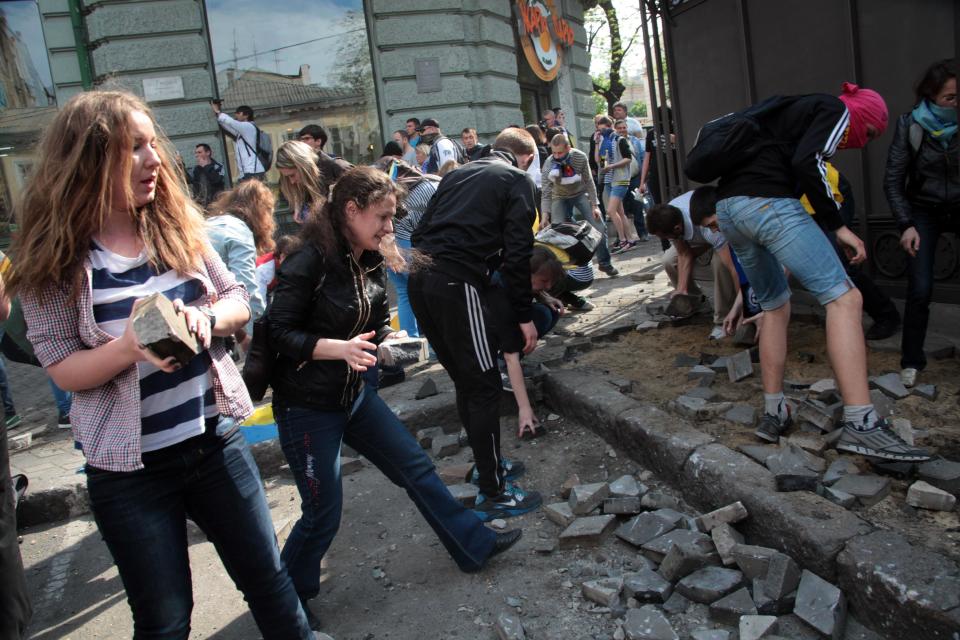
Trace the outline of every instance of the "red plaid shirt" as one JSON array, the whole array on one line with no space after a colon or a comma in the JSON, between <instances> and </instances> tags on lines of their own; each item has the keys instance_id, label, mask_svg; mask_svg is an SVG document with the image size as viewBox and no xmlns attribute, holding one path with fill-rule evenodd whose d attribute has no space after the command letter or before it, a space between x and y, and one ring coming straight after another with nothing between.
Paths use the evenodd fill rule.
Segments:
<instances>
[{"instance_id":1,"label":"red plaid shirt","mask_svg":"<svg viewBox=\"0 0 960 640\"><path fill-rule=\"evenodd\" d=\"M137 365L132 365L100 387L74 392L71 413L71 420L74 437L81 445L88 463L97 468L112 471L132 471L142 468L140 391ZM86 279L77 303L70 304L70 288L54 286L38 291L24 292L21 297L24 314L28 326L27 337L34 347L37 358L44 367L55 365L77 351L99 347L115 339L99 328L94 317L92 300L91 265L88 259L85 264ZM215 340L209 349L212 362L213 385L217 406L222 415L241 421L252 413L253 405L236 365L228 355L222 340ZM211 304L210 293L214 290L218 299L232 299L248 305L248 295L245 289L227 269L218 255L211 249L205 258L201 272L189 274L202 282L205 294L203 304Z\"/></svg>"}]
</instances>

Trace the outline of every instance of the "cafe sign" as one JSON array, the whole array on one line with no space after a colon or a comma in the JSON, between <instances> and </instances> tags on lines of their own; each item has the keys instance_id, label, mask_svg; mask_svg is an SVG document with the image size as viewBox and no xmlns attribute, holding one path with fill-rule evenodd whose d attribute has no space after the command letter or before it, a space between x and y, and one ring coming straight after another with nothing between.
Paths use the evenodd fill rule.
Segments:
<instances>
[{"instance_id":1,"label":"cafe sign","mask_svg":"<svg viewBox=\"0 0 960 640\"><path fill-rule=\"evenodd\" d=\"M518 27L521 45L528 63L535 74L544 81L552 81L557 77L562 61L562 49L568 48L574 44L573 30L567 21L562 18L556 8L553 0L516 0L519 14Z\"/></svg>"}]
</instances>

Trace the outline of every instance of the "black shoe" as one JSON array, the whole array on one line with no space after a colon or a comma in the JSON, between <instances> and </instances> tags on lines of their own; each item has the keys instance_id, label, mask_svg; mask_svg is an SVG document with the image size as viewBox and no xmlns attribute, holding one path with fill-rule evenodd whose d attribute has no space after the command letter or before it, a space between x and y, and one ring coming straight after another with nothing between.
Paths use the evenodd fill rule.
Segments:
<instances>
[{"instance_id":1,"label":"black shoe","mask_svg":"<svg viewBox=\"0 0 960 640\"><path fill-rule=\"evenodd\" d=\"M515 530L504 532L497 532L493 549L488 557L488 559L506 551L522 538L522 529L515 529Z\"/></svg>"},{"instance_id":2,"label":"black shoe","mask_svg":"<svg viewBox=\"0 0 960 640\"><path fill-rule=\"evenodd\" d=\"M781 422L777 416L765 413L761 419L755 433L757 437L768 442L774 443L778 443L780 437L789 427L792 423L792 419L789 416L785 421Z\"/></svg>"},{"instance_id":3,"label":"black shoe","mask_svg":"<svg viewBox=\"0 0 960 640\"><path fill-rule=\"evenodd\" d=\"M873 341L886 339L894 335L900 329L900 319L896 316L881 318L875 321L865 334L865 339Z\"/></svg>"},{"instance_id":4,"label":"black shoe","mask_svg":"<svg viewBox=\"0 0 960 640\"><path fill-rule=\"evenodd\" d=\"M612 265L602 265L598 268L609 277L616 277L619 275L619 271Z\"/></svg>"},{"instance_id":5,"label":"black shoe","mask_svg":"<svg viewBox=\"0 0 960 640\"><path fill-rule=\"evenodd\" d=\"M307 600L301 599L301 604L307 618L309 628L313 631L319 631L322 625L320 619L312 610L309 605Z\"/></svg>"}]
</instances>

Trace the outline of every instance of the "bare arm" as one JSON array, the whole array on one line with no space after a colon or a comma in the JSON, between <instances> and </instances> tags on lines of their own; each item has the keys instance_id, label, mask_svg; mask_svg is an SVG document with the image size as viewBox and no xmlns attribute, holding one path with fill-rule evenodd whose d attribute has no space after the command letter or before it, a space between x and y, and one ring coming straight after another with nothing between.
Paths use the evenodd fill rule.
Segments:
<instances>
[{"instance_id":1,"label":"bare arm","mask_svg":"<svg viewBox=\"0 0 960 640\"><path fill-rule=\"evenodd\" d=\"M523 433L528 429L533 435L533 430L536 423L525 385L518 353L503 353L507 368L508 375L518 407L518 437L522 437Z\"/></svg>"},{"instance_id":2,"label":"bare arm","mask_svg":"<svg viewBox=\"0 0 960 640\"><path fill-rule=\"evenodd\" d=\"M677 252L678 278L676 292L682 294L688 294L688 285L692 272L695 256L689 245L682 239L671 241Z\"/></svg>"},{"instance_id":3,"label":"bare arm","mask_svg":"<svg viewBox=\"0 0 960 640\"><path fill-rule=\"evenodd\" d=\"M644 154L644 156L641 170L640 185L640 189L641 193L645 192L650 160L650 155L652 155L648 152Z\"/></svg>"}]
</instances>

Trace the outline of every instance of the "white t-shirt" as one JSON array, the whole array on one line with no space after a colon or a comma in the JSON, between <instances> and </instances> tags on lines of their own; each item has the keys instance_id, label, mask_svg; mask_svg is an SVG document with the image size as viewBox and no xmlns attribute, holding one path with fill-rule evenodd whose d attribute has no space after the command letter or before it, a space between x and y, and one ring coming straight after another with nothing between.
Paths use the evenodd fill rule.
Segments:
<instances>
[{"instance_id":1,"label":"white t-shirt","mask_svg":"<svg viewBox=\"0 0 960 640\"><path fill-rule=\"evenodd\" d=\"M726 244L726 240L722 233L717 232L705 227L695 226L692 222L690 212L690 202L693 191L689 191L668 202L669 204L677 208L681 211L683 219L684 230L683 239L691 246L711 245L715 249L720 249Z\"/></svg>"}]
</instances>

